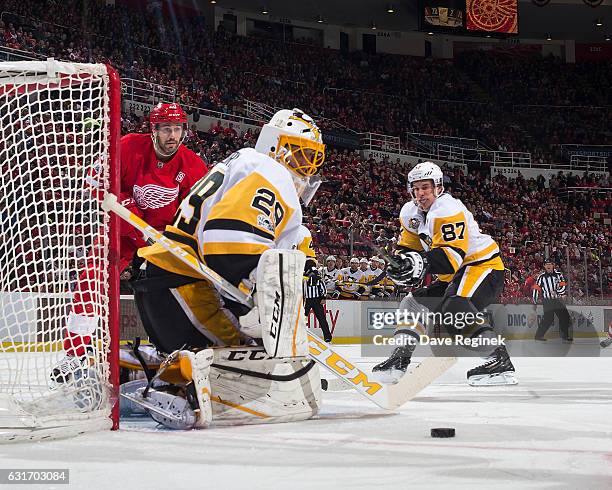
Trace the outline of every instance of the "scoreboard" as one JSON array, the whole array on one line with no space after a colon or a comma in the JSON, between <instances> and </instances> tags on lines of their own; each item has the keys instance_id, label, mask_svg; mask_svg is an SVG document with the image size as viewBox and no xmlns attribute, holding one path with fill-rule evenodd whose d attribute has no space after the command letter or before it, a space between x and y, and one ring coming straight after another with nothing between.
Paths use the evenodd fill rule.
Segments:
<instances>
[{"instance_id":1,"label":"scoreboard","mask_svg":"<svg viewBox=\"0 0 612 490\"><path fill-rule=\"evenodd\" d=\"M480 34L487 33L499 35L507 35L518 34L518 0L421 0L419 5L420 15L420 29L424 31L444 32L451 34Z\"/></svg>"}]
</instances>

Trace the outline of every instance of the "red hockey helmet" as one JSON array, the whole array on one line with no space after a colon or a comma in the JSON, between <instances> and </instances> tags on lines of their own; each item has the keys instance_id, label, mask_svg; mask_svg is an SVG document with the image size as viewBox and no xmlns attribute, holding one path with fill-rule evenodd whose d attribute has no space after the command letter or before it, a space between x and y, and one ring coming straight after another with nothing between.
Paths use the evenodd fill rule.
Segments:
<instances>
[{"instance_id":1,"label":"red hockey helmet","mask_svg":"<svg viewBox=\"0 0 612 490\"><path fill-rule=\"evenodd\" d=\"M155 149L159 156L164 157L171 157L178 149L178 148L186 136L187 128L187 115L178 103L159 103L151 110L149 118L152 137ZM157 135L158 125L163 123L180 124L184 127L179 144L174 151L164 151L159 143Z\"/></svg>"},{"instance_id":2,"label":"red hockey helmet","mask_svg":"<svg viewBox=\"0 0 612 490\"><path fill-rule=\"evenodd\" d=\"M187 124L187 115L179 105L175 103L159 103L150 111L150 117L151 129L153 130L155 125L161 123L180 123Z\"/></svg>"}]
</instances>

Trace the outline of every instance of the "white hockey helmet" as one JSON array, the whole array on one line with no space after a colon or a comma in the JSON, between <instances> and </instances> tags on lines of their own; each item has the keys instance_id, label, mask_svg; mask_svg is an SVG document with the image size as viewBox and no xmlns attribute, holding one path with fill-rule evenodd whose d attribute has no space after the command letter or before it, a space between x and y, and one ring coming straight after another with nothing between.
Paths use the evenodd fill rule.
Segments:
<instances>
[{"instance_id":1,"label":"white hockey helmet","mask_svg":"<svg viewBox=\"0 0 612 490\"><path fill-rule=\"evenodd\" d=\"M350 259L349 264L357 264L358 266L359 262L359 259L355 257L354 257Z\"/></svg>"},{"instance_id":2,"label":"white hockey helmet","mask_svg":"<svg viewBox=\"0 0 612 490\"><path fill-rule=\"evenodd\" d=\"M415 200L415 196L412 190L412 183L423 180L432 180L435 187L435 194L437 198L444 192L443 181L443 173L439 166L429 160L416 165L408 174L407 190Z\"/></svg>"},{"instance_id":3,"label":"white hockey helmet","mask_svg":"<svg viewBox=\"0 0 612 490\"><path fill-rule=\"evenodd\" d=\"M335 256L331 255L330 255L326 258L326 262L327 262L331 261L336 262L336 260Z\"/></svg>"},{"instance_id":4,"label":"white hockey helmet","mask_svg":"<svg viewBox=\"0 0 612 490\"><path fill-rule=\"evenodd\" d=\"M369 260L366 258L364 257L359 260L360 265L362 263L364 263L369 264Z\"/></svg>"},{"instance_id":5,"label":"white hockey helmet","mask_svg":"<svg viewBox=\"0 0 612 490\"><path fill-rule=\"evenodd\" d=\"M325 146L322 139L322 134L312 118L299 109L281 110L274 114L270 121L263 126L255 146L255 150L276 160L290 170L299 196L305 204L309 203L321 183L321 178L315 175L323 164L325 156Z\"/></svg>"}]
</instances>

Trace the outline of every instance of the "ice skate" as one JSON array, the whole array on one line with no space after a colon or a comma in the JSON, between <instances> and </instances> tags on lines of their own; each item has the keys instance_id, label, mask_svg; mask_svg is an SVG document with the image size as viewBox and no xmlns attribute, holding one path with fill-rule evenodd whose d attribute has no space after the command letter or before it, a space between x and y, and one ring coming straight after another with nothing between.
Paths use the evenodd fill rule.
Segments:
<instances>
[{"instance_id":1,"label":"ice skate","mask_svg":"<svg viewBox=\"0 0 612 490\"><path fill-rule=\"evenodd\" d=\"M395 349L389 358L375 366L372 371L379 374L379 379L384 382L391 383L396 383L405 373L411 361L411 351L405 346L400 346Z\"/></svg>"},{"instance_id":2,"label":"ice skate","mask_svg":"<svg viewBox=\"0 0 612 490\"><path fill-rule=\"evenodd\" d=\"M515 374L515 369L511 361L505 346L499 346L485 362L485 363L470 370L467 373L468 384L472 386L485 386L508 385L513 385L518 384Z\"/></svg>"}]
</instances>

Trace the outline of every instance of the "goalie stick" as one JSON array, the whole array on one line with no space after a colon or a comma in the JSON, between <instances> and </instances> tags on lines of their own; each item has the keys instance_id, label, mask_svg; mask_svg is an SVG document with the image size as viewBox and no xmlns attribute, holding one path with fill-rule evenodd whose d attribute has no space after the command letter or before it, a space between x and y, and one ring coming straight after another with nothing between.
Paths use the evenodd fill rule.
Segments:
<instances>
[{"instance_id":1,"label":"goalie stick","mask_svg":"<svg viewBox=\"0 0 612 490\"><path fill-rule=\"evenodd\" d=\"M310 357L330 371L363 396L383 409L392 410L403 405L447 370L456 362L456 358L428 358L394 384L385 384L377 381L338 353L328 344L314 334L307 332L309 343ZM250 307L254 306L253 297L247 295L184 250L174 242L121 205L114 194L108 193L102 204L104 210L113 212L142 232L145 238L159 244L166 250L191 268L209 280L236 300Z\"/></svg>"}]
</instances>

